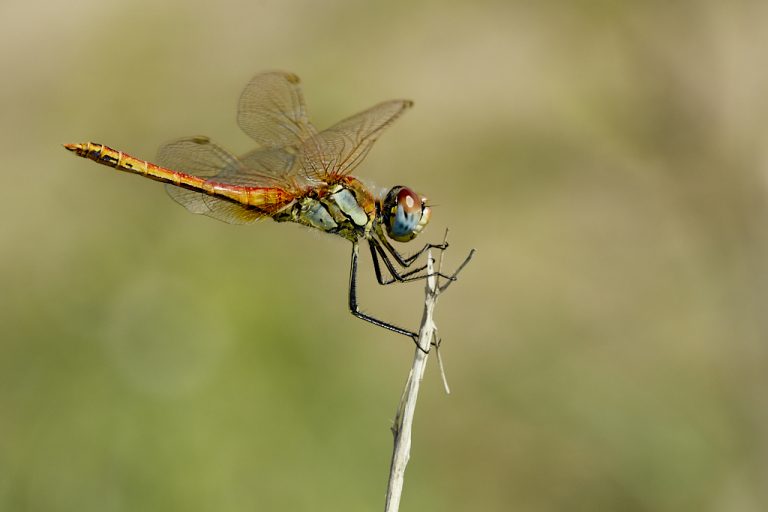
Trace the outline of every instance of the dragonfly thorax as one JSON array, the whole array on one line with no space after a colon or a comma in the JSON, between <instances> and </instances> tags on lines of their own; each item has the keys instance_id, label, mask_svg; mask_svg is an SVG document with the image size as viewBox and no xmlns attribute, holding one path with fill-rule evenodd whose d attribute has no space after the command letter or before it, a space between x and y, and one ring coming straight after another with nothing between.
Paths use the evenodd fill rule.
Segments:
<instances>
[{"instance_id":1,"label":"dragonfly thorax","mask_svg":"<svg viewBox=\"0 0 768 512\"><path fill-rule=\"evenodd\" d=\"M343 182L316 189L297 199L290 209L272 217L277 221L291 221L329 233L338 235L352 241L362 238L367 238L370 234L375 216L375 203L373 198L360 182L353 178L348 178Z\"/></svg>"}]
</instances>

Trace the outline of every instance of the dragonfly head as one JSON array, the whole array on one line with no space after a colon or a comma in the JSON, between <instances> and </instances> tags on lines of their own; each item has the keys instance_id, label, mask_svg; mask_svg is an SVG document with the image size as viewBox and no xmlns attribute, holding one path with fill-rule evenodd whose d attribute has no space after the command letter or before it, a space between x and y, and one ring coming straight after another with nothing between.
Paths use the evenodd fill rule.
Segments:
<instances>
[{"instance_id":1,"label":"dragonfly head","mask_svg":"<svg viewBox=\"0 0 768 512\"><path fill-rule=\"evenodd\" d=\"M416 237L423 229L429 221L432 211L426 203L426 198L419 196L412 189L402 186L395 186L388 193L382 203L382 216L388 236L397 242L407 242Z\"/></svg>"}]
</instances>

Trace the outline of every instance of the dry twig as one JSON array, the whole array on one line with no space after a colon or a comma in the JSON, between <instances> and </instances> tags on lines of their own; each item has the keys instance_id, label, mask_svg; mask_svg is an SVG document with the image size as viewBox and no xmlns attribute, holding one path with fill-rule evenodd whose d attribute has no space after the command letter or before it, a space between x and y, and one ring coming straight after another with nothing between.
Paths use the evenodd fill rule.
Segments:
<instances>
[{"instance_id":1,"label":"dry twig","mask_svg":"<svg viewBox=\"0 0 768 512\"><path fill-rule=\"evenodd\" d=\"M452 280L441 287L434 271L434 260L430 251L427 256L427 273L424 310L419 335L418 346L415 350L414 360L400 401L392 429L394 440L393 452L386 498L385 512L398 512L404 480L404 473L410 456L411 438L412 427L419 387L425 371L430 346L435 345L439 361L439 340L437 334L437 329L433 319L434 309L438 296L449 287ZM456 277L469 262L475 253L474 248L452 276ZM443 382L448 393L448 387L443 374ZM442 253L438 269L442 267Z\"/></svg>"}]
</instances>

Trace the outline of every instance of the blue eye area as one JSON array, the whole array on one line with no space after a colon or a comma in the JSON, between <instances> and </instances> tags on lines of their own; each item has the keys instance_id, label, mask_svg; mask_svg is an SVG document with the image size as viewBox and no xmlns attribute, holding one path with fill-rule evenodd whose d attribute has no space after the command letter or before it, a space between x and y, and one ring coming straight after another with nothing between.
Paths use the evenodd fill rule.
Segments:
<instances>
[{"instance_id":1,"label":"blue eye area","mask_svg":"<svg viewBox=\"0 0 768 512\"><path fill-rule=\"evenodd\" d=\"M417 216L414 212L408 212L402 206L398 205L395 209L395 214L392 216L390 230L395 237L403 237L408 235L413 232L420 219L420 215Z\"/></svg>"}]
</instances>

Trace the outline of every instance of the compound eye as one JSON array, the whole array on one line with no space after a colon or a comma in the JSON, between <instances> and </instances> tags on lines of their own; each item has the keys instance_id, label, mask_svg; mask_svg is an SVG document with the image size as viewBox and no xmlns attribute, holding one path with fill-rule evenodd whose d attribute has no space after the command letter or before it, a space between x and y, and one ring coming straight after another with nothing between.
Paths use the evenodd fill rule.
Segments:
<instances>
[{"instance_id":1,"label":"compound eye","mask_svg":"<svg viewBox=\"0 0 768 512\"><path fill-rule=\"evenodd\" d=\"M425 199L419 196L412 190L406 187L398 186L390 190L384 202L384 214L387 232L390 238L402 242L410 241L420 232L429 220L430 210L425 204Z\"/></svg>"},{"instance_id":2,"label":"compound eye","mask_svg":"<svg viewBox=\"0 0 768 512\"><path fill-rule=\"evenodd\" d=\"M422 205L421 202L421 198L409 188L403 187L398 194L397 201L398 207L407 215L421 214Z\"/></svg>"}]
</instances>

